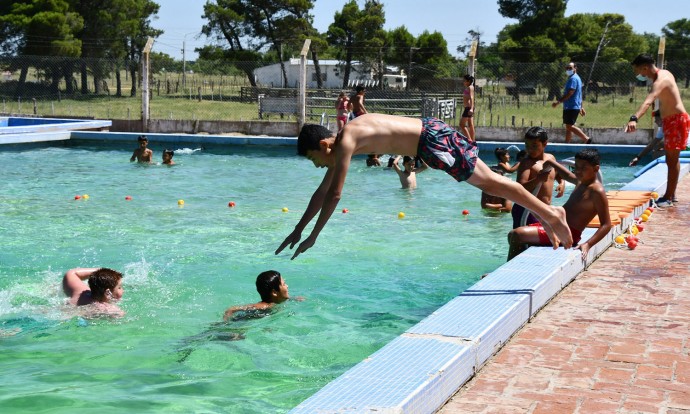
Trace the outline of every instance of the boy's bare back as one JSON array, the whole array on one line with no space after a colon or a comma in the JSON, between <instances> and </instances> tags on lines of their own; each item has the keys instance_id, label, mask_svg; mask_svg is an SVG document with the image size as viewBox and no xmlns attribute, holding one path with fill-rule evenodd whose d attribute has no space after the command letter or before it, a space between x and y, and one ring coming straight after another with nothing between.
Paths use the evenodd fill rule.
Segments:
<instances>
[{"instance_id":1,"label":"boy's bare back","mask_svg":"<svg viewBox=\"0 0 690 414\"><path fill-rule=\"evenodd\" d=\"M406 155L413 157L417 155L418 146L422 129L422 123L420 119L403 117L381 114L365 114L349 122L338 135L338 144L335 148L336 153L343 147L351 155L377 153L388 153Z\"/></svg>"}]
</instances>

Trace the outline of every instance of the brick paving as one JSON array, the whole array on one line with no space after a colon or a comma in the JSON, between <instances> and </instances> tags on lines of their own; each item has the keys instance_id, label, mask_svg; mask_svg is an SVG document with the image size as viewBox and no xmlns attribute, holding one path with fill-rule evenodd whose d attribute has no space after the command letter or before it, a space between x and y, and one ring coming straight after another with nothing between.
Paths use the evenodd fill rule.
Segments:
<instances>
[{"instance_id":1,"label":"brick paving","mask_svg":"<svg viewBox=\"0 0 690 414\"><path fill-rule=\"evenodd\" d=\"M690 242L690 177L686 176L679 184L677 195L683 204L665 210L657 209L640 235L641 244L634 250L610 248L545 307L440 410L440 414L473 413L530 413L539 414L580 413L641 413L690 414Z\"/></svg>"}]
</instances>

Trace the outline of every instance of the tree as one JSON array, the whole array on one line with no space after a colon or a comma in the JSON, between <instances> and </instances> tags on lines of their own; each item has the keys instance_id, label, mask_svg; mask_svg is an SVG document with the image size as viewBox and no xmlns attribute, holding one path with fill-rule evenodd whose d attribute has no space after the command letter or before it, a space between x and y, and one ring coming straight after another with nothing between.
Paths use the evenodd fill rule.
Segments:
<instances>
[{"instance_id":1,"label":"tree","mask_svg":"<svg viewBox=\"0 0 690 414\"><path fill-rule=\"evenodd\" d=\"M662 29L662 33L666 36L666 47L665 51L666 61L669 62L668 68L680 79L685 78L685 88L690 87L690 19L683 18L669 23Z\"/></svg>"},{"instance_id":2,"label":"tree","mask_svg":"<svg viewBox=\"0 0 690 414\"><path fill-rule=\"evenodd\" d=\"M202 29L202 33L220 40L227 41L232 54L247 57L247 55L257 54L267 46L273 49L278 55L285 85L287 82L287 75L284 64L284 47L298 49L299 39L303 39L303 34L312 30L312 17L308 13L313 7L313 0L219 0L215 1L207 1L204 7L205 12L203 17L209 21ZM250 70L248 76L252 85L256 85Z\"/></svg>"},{"instance_id":3,"label":"tree","mask_svg":"<svg viewBox=\"0 0 690 414\"><path fill-rule=\"evenodd\" d=\"M455 67L452 56L448 53L447 43L440 32L429 33L428 31L424 31L417 39L417 46L419 50L415 52L415 64L408 80L412 84L416 81L433 78L445 77L449 77L453 75L452 70Z\"/></svg>"},{"instance_id":4,"label":"tree","mask_svg":"<svg viewBox=\"0 0 690 414\"><path fill-rule=\"evenodd\" d=\"M356 58L365 69L375 67L380 75L382 71L383 47L386 42L386 33L383 29L385 18L382 4L375 0L366 0L364 9L360 10L356 0L351 0L345 4L340 12L335 12L334 21L329 27L327 34L328 41L335 48L337 57L343 64L343 88L347 87L352 69L352 63Z\"/></svg>"}]
</instances>

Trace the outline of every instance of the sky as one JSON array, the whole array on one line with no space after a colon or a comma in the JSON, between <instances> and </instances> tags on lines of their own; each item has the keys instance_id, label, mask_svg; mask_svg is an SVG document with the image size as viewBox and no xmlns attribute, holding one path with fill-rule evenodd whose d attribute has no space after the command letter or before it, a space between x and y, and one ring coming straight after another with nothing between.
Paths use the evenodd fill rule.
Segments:
<instances>
[{"instance_id":1,"label":"sky","mask_svg":"<svg viewBox=\"0 0 690 414\"><path fill-rule=\"evenodd\" d=\"M482 42L493 43L504 26L518 21L505 18L499 14L496 0L383 0L386 22L383 28L390 30L404 25L412 35L419 36L424 30L441 32L448 43L450 53L457 57L456 47L464 44L470 30L482 32ZM202 17L205 0L156 0L160 5L158 16L153 22L153 26L164 31L154 44L153 51L166 53L181 60L184 42L187 60L193 60L198 56L193 50L207 43L207 39L199 34L205 21ZM661 35L661 30L667 23L685 17L686 6L680 7L684 0L569 0L566 11L566 16L579 13L616 13L624 15L627 23L631 25L636 33L650 33ZM346 0L315 0L312 12L315 28L324 33L332 22L335 11L341 9ZM360 8L365 1L359 0Z\"/></svg>"}]
</instances>

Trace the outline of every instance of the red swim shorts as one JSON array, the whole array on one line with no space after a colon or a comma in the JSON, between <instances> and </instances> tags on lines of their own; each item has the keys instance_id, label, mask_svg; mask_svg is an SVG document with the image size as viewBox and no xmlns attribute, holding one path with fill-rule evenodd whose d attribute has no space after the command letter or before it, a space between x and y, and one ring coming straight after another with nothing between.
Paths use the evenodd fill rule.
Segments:
<instances>
[{"instance_id":1,"label":"red swim shorts","mask_svg":"<svg viewBox=\"0 0 690 414\"><path fill-rule=\"evenodd\" d=\"M687 146L688 136L690 133L690 116L684 112L664 117L662 121L663 125L663 130L665 142L664 146L666 150L685 150Z\"/></svg>"},{"instance_id":2,"label":"red swim shorts","mask_svg":"<svg viewBox=\"0 0 690 414\"><path fill-rule=\"evenodd\" d=\"M552 244L549 238L541 223L535 223L529 225L537 228L539 240L539 245L544 246L551 246ZM581 233L571 228L570 229L573 240L573 246L577 245L581 238Z\"/></svg>"}]
</instances>

